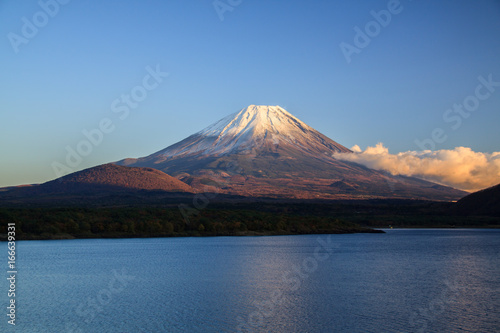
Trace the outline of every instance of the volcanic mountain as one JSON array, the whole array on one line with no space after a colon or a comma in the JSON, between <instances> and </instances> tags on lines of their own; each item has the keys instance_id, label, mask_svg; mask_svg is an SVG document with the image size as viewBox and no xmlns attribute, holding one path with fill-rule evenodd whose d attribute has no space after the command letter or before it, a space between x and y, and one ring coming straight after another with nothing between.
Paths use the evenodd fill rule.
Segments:
<instances>
[{"instance_id":1,"label":"volcanic mountain","mask_svg":"<svg viewBox=\"0 0 500 333\"><path fill-rule=\"evenodd\" d=\"M349 149L325 136L295 117L279 106L263 106L252 105L226 117L181 141L151 155L136 159L126 159L116 162L117 165L155 168L176 177L198 190L223 192L229 194L263 197L340 199L367 198L406 198L444 200L454 200L463 197L466 193L452 188L409 177L396 176L370 169L355 163L337 160L334 154L341 153L352 153Z\"/></svg>"}]
</instances>

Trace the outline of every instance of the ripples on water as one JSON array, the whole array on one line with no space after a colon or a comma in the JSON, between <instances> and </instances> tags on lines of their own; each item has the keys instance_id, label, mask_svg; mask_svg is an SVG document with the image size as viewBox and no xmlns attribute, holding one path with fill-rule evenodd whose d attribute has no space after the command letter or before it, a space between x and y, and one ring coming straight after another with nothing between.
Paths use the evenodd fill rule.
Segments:
<instances>
[{"instance_id":1,"label":"ripples on water","mask_svg":"<svg viewBox=\"0 0 500 333\"><path fill-rule=\"evenodd\" d=\"M236 332L238 327L245 332L500 332L500 258L500 232L496 230L454 230L387 230L387 234L320 235L261 237L233 237L48 241L18 242L17 321L15 332ZM318 239L326 242L330 236L332 253L317 252ZM10 331L5 317L0 327L5 332ZM3 281L0 287L7 292L7 282ZM4 292L4 305L8 301Z\"/></svg>"}]
</instances>

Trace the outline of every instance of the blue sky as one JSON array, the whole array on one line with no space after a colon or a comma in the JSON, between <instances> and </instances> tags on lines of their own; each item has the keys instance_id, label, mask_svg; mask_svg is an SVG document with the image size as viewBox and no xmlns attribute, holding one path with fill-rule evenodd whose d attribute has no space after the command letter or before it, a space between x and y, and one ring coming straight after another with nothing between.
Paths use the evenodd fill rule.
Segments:
<instances>
[{"instance_id":1,"label":"blue sky","mask_svg":"<svg viewBox=\"0 0 500 333\"><path fill-rule=\"evenodd\" d=\"M435 149L451 149L462 146L489 153L500 150L500 86L494 89L456 129L442 118L446 110L474 95L480 76L500 83L500 1L401 0L397 6L395 1L308 1L220 0L230 9L219 15L212 1L95 1L75 0L53 7L56 0L26 1L0 1L0 186L42 182L55 178L53 162L65 163L68 145L74 149L85 137L81 131L97 128L103 119L110 119L113 127L72 170L77 170L125 158L148 155L180 140L227 115L251 104L280 105L305 122L348 148L356 144L363 148L382 142L393 153L420 149L414 141L431 138L433 129L440 128L447 139L435 142ZM113 102L142 84L145 76L158 67L169 74L123 119L110 108ZM393 9L390 22L372 31L369 44L352 54L349 64L339 44L344 43L355 46L355 27L366 33L365 27L377 28L372 12L387 11ZM36 34L24 25L38 23ZM52 16L44 14L41 4L52 10Z\"/></svg>"}]
</instances>

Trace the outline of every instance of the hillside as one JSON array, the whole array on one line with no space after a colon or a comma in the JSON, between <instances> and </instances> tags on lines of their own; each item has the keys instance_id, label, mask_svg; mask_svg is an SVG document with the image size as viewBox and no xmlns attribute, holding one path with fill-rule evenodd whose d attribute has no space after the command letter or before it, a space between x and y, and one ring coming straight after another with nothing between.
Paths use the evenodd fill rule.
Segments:
<instances>
[{"instance_id":1,"label":"hillside","mask_svg":"<svg viewBox=\"0 0 500 333\"><path fill-rule=\"evenodd\" d=\"M125 167L112 164L104 164L67 175L58 179L42 184L36 187L36 192L49 193L75 193L98 190L160 190L174 192L194 192L190 186L175 178L168 175L161 171L150 168L143 168Z\"/></svg>"},{"instance_id":2,"label":"hillside","mask_svg":"<svg viewBox=\"0 0 500 333\"><path fill-rule=\"evenodd\" d=\"M479 191L472 193L461 199L457 202L453 210L457 213L462 215L485 216L493 216L500 217L500 184L499 184L492 187Z\"/></svg>"}]
</instances>

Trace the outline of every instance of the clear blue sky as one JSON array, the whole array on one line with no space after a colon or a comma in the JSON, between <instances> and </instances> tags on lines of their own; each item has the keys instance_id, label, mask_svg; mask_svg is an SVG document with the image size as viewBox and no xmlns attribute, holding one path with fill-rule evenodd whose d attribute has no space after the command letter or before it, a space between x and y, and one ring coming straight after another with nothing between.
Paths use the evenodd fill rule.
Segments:
<instances>
[{"instance_id":1,"label":"clear blue sky","mask_svg":"<svg viewBox=\"0 0 500 333\"><path fill-rule=\"evenodd\" d=\"M224 13L221 21L212 1L161 0L135 1L102 1L75 0L63 5L52 16L39 13L42 9L37 1L0 1L0 186L42 182L55 178L52 162L65 162L67 146L74 147L85 138L81 130L97 128L102 119L109 118L115 127L78 165L75 170L121 159L148 155L180 140L225 116L251 104L279 105L329 137L348 147L358 144L363 148L381 141L392 153L419 149L414 140L429 138L434 128L442 128L447 136L435 149L451 149L457 146L471 147L474 151L491 152L500 150L500 86L496 88L455 131L442 117L448 108L474 94L481 75L486 78L491 74L494 81L500 81L500 1L420 0L401 0L397 13L391 14L391 21L378 31L373 30L370 44L353 54L348 64L339 45L343 42L354 45L355 25L363 29L373 19L371 11L387 10L389 1L294 1L245 0ZM154 69L157 64L169 75L123 120L111 108L112 102L141 84L149 66ZM32 25L34 21L40 26L36 35L26 27L23 17ZM13 34L26 40L12 42Z\"/></svg>"}]
</instances>

